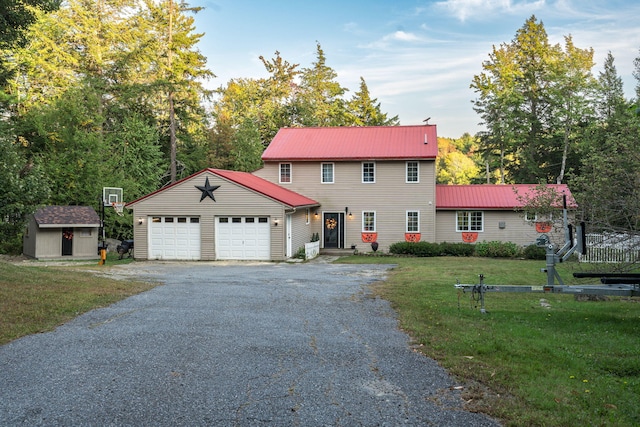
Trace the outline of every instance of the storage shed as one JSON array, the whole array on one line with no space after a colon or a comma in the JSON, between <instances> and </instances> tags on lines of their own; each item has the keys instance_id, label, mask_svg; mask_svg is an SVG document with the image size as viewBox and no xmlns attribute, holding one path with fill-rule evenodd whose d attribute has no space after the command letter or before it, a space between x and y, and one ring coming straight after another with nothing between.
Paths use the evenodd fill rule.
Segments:
<instances>
[{"instance_id":1,"label":"storage shed","mask_svg":"<svg viewBox=\"0 0 640 427\"><path fill-rule=\"evenodd\" d=\"M88 206L47 206L39 209L29 218L26 231L23 238L23 252L26 256L37 259L98 259L98 239L100 223L99 216L93 208Z\"/></svg>"}]
</instances>

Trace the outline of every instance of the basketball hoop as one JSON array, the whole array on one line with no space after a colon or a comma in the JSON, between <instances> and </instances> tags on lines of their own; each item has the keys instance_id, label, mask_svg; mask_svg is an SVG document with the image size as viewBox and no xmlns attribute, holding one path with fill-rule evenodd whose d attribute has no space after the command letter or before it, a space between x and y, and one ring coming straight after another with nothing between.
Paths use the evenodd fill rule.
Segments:
<instances>
[{"instance_id":1,"label":"basketball hoop","mask_svg":"<svg viewBox=\"0 0 640 427\"><path fill-rule=\"evenodd\" d=\"M113 202L112 205L116 212L119 216L123 216L124 215L123 211L125 204L125 202Z\"/></svg>"}]
</instances>

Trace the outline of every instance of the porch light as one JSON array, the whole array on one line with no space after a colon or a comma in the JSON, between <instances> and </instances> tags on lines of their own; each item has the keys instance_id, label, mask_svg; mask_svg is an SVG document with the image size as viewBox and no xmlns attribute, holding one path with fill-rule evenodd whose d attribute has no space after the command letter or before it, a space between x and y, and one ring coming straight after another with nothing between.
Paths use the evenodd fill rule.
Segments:
<instances>
[{"instance_id":1,"label":"porch light","mask_svg":"<svg viewBox=\"0 0 640 427\"><path fill-rule=\"evenodd\" d=\"M274 220L274 226L276 226L277 228L278 224L278 220L276 217Z\"/></svg>"},{"instance_id":2,"label":"porch light","mask_svg":"<svg viewBox=\"0 0 640 427\"><path fill-rule=\"evenodd\" d=\"M315 211L314 215L315 219L318 219L319 218L319 214L318 211Z\"/></svg>"},{"instance_id":3,"label":"porch light","mask_svg":"<svg viewBox=\"0 0 640 427\"><path fill-rule=\"evenodd\" d=\"M138 220L138 224L141 225L143 224L143 220L142 217L139 217Z\"/></svg>"}]
</instances>

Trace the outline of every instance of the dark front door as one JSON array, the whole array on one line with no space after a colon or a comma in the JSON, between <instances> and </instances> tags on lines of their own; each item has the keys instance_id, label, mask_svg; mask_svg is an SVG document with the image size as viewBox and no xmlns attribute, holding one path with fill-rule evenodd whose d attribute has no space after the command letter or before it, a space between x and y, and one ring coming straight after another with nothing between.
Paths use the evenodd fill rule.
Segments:
<instances>
[{"instance_id":1,"label":"dark front door","mask_svg":"<svg viewBox=\"0 0 640 427\"><path fill-rule=\"evenodd\" d=\"M73 255L73 228L63 228L62 231L62 256L69 256Z\"/></svg>"},{"instance_id":2,"label":"dark front door","mask_svg":"<svg viewBox=\"0 0 640 427\"><path fill-rule=\"evenodd\" d=\"M344 213L323 213L324 231L324 249L339 248L344 248Z\"/></svg>"}]
</instances>

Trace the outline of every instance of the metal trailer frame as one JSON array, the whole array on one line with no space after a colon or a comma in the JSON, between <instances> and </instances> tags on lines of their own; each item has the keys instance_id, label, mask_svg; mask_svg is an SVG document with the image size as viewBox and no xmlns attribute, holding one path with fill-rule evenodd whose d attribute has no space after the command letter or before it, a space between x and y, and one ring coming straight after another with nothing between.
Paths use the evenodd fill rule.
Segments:
<instances>
[{"instance_id":1,"label":"metal trailer frame","mask_svg":"<svg viewBox=\"0 0 640 427\"><path fill-rule=\"evenodd\" d=\"M546 234L542 234L536 241L536 246L545 247L546 253L546 267L540 270L547 274L547 285L535 286L503 285L488 285L484 283L485 274L479 274L479 284L460 284L459 281L454 285L456 289L466 292L472 292L472 297L481 303L480 313L486 313L484 301L486 292L535 292L619 296L640 296L640 275L624 274L575 273L574 277L600 277L603 284L597 285L565 285L555 267L557 263L564 262L576 251L585 254L587 249L585 243L585 227L584 222L576 226L577 237L574 242L572 225L568 221L566 194L563 198L563 217L565 244L556 251L556 246L551 243L550 239Z\"/></svg>"}]
</instances>

